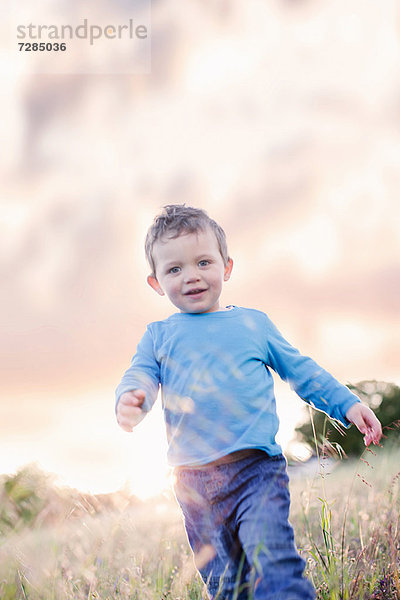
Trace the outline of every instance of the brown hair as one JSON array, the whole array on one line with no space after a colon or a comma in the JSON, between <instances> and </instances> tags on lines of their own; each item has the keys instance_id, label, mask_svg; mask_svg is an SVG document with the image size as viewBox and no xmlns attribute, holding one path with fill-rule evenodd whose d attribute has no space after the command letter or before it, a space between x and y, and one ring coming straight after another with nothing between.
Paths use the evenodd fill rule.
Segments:
<instances>
[{"instance_id":1,"label":"brown hair","mask_svg":"<svg viewBox=\"0 0 400 600\"><path fill-rule=\"evenodd\" d=\"M210 228L214 233L216 237L221 255L226 266L229 258L225 233L221 227L212 219L208 215L205 210L187 206L184 204L171 204L163 207L163 212L156 216L152 224L147 233L145 244L145 249L146 257L152 270L152 275L155 276L155 266L152 252L155 242L165 238L175 238L183 233L195 233Z\"/></svg>"}]
</instances>

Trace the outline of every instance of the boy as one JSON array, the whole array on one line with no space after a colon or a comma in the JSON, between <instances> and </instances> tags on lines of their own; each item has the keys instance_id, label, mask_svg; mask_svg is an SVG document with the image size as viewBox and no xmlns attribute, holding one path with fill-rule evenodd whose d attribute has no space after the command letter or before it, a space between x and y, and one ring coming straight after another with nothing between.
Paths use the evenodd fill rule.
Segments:
<instances>
[{"instance_id":1,"label":"boy","mask_svg":"<svg viewBox=\"0 0 400 600\"><path fill-rule=\"evenodd\" d=\"M224 231L204 211L182 205L167 205L148 230L146 241L146 255L152 271L146 281L158 294L167 296L179 312L162 321L151 323L138 345L136 353L117 390L117 421L124 430L129 431L142 420L153 404L161 384L163 409L167 432L169 462L175 469L175 494L184 514L185 526L196 564L211 597L225 600L254 598L260 600L308 600L315 597L313 587L303 576L304 564L295 547L293 531L288 521L290 503L285 460L275 438L278 428L270 367L292 386L301 398L348 426L353 422L365 436L365 444L378 443L382 433L380 424L372 411L310 358L303 356L286 341L265 314L256 310L220 305L221 285L230 278L233 263L228 254Z\"/></svg>"}]
</instances>

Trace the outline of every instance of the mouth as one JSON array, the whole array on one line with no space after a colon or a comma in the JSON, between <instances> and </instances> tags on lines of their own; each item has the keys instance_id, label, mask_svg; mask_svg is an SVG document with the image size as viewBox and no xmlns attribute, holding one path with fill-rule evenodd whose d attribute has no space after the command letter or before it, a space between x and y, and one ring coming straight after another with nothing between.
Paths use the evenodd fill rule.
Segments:
<instances>
[{"instance_id":1,"label":"mouth","mask_svg":"<svg viewBox=\"0 0 400 600\"><path fill-rule=\"evenodd\" d=\"M205 289L195 288L184 293L185 296L197 297L201 295L203 292L208 291Z\"/></svg>"}]
</instances>

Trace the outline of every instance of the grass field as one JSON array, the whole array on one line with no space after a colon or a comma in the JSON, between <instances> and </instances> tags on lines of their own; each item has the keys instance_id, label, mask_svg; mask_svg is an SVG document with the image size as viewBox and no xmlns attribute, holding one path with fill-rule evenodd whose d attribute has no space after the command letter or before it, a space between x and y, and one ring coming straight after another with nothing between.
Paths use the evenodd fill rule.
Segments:
<instances>
[{"instance_id":1,"label":"grass field","mask_svg":"<svg viewBox=\"0 0 400 600\"><path fill-rule=\"evenodd\" d=\"M199 600L206 597L200 581L194 571L179 512L171 492L143 503L122 492L112 495L93 497L69 490L59 490L42 474L28 467L16 476L3 478L0 521L0 599L5 600L23 599L44 600L136 599L141 600ZM399 509L400 450L393 447L373 453L367 450L359 461L344 460L333 468L320 461L316 474L295 470L291 480L292 509L291 521L295 529L298 546L307 563L307 574L316 586L318 599L345 600L349 599L388 600L400 598L399 567L400 552Z\"/></svg>"}]
</instances>

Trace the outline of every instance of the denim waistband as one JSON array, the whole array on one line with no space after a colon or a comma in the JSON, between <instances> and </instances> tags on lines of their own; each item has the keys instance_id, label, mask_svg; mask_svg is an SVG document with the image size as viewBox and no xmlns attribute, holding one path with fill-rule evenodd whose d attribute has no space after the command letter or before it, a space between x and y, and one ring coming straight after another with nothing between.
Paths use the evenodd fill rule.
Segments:
<instances>
[{"instance_id":1,"label":"denim waistband","mask_svg":"<svg viewBox=\"0 0 400 600\"><path fill-rule=\"evenodd\" d=\"M254 449L248 448L233 452L208 463L200 465L188 465L178 466L173 470L177 471L189 469L202 470L222 465L236 462L252 456L260 455L266 455L265 451L260 449Z\"/></svg>"}]
</instances>

